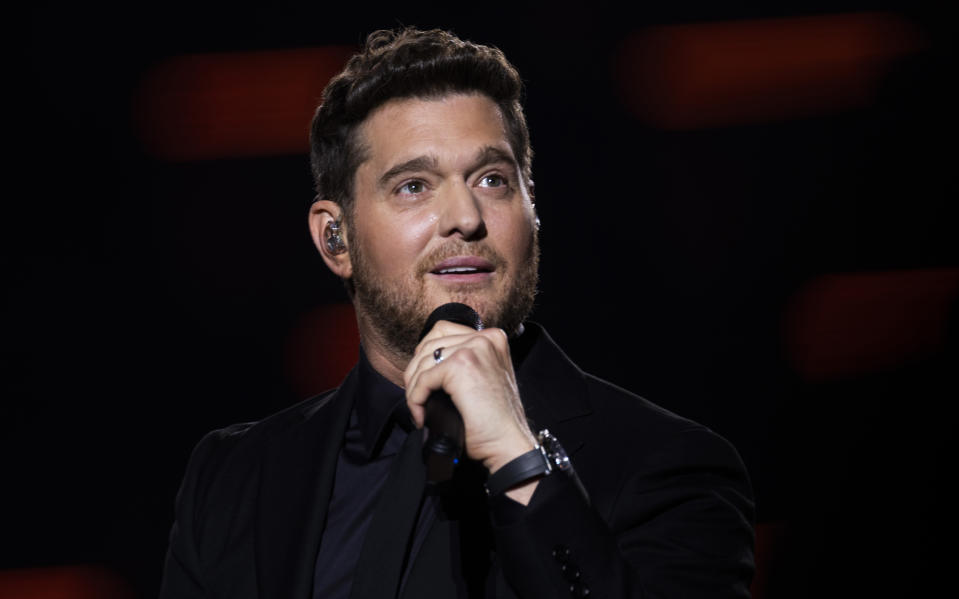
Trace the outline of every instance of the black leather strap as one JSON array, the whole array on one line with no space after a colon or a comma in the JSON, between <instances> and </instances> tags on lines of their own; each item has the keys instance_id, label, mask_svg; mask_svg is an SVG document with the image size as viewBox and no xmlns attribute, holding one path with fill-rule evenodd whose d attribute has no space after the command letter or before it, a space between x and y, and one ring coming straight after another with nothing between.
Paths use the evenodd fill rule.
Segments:
<instances>
[{"instance_id":1,"label":"black leather strap","mask_svg":"<svg viewBox=\"0 0 959 599\"><path fill-rule=\"evenodd\" d=\"M538 446L532 450L515 458L490 475L486 484L487 491L492 497L533 478L548 474L550 470L542 451Z\"/></svg>"}]
</instances>

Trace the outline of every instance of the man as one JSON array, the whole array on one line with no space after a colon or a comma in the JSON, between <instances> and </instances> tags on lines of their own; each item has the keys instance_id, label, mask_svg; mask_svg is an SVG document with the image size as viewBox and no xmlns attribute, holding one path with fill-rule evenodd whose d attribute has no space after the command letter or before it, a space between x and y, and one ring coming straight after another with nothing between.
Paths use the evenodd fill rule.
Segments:
<instances>
[{"instance_id":1,"label":"man","mask_svg":"<svg viewBox=\"0 0 959 599\"><path fill-rule=\"evenodd\" d=\"M524 322L533 305L538 266L537 220L531 194L529 137L521 108L519 75L498 50L465 42L445 32L411 30L372 33L366 46L328 86L312 128L312 160L318 195L308 215L313 239L329 268L343 279L356 309L362 348L358 364L338 388L258 422L212 432L196 447L179 494L161 595L165 597L744 597L752 574L752 504L748 480L735 449L712 432L578 370L538 325ZM422 458L424 411L434 391L445 391L463 418L466 454L449 481L427 484ZM486 325L479 330L442 319L419 339L429 313L450 301L473 307Z\"/></svg>"}]
</instances>

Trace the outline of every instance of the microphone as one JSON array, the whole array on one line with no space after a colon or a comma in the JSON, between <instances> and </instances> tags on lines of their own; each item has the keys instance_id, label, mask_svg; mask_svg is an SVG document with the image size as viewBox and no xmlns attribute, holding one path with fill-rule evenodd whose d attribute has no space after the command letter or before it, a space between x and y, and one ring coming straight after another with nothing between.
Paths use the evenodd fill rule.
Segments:
<instances>
[{"instance_id":1,"label":"microphone","mask_svg":"<svg viewBox=\"0 0 959 599\"><path fill-rule=\"evenodd\" d=\"M451 479L454 467L462 453L465 440L465 432L462 418L448 394L442 390L436 390L431 393L425 405L425 425L428 434L424 449L424 458L427 469L427 480L432 483L438 483ZM422 340L439 321L443 320L467 326L479 330L483 328L483 324L478 314L469 306L461 303L451 302L437 307L428 317L419 338Z\"/></svg>"}]
</instances>

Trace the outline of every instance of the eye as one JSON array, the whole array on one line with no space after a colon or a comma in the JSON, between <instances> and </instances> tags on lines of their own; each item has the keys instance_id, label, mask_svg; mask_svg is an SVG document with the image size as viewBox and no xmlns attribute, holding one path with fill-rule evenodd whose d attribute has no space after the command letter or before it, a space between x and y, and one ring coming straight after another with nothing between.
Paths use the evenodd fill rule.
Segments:
<instances>
[{"instance_id":1,"label":"eye","mask_svg":"<svg viewBox=\"0 0 959 599\"><path fill-rule=\"evenodd\" d=\"M413 180L405 183L399 187L397 191L402 194L409 194L413 195L423 193L426 189L426 185L421 181L417 180Z\"/></svg>"},{"instance_id":2,"label":"eye","mask_svg":"<svg viewBox=\"0 0 959 599\"><path fill-rule=\"evenodd\" d=\"M479 185L482 187L501 187L506 186L508 182L503 176L496 174L490 174L482 177L479 181Z\"/></svg>"}]
</instances>

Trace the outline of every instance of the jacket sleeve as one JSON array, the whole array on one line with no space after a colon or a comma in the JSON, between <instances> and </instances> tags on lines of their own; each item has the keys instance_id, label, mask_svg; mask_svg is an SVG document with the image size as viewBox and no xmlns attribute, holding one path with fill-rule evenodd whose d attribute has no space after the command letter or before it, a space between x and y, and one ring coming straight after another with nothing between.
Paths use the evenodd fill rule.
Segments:
<instances>
[{"instance_id":1,"label":"jacket sleeve","mask_svg":"<svg viewBox=\"0 0 959 599\"><path fill-rule=\"evenodd\" d=\"M747 598L753 570L753 506L749 481L739 456L729 443L701 426L685 430L650 455L638 456L622 465L622 483L608 513L600 514L569 477L558 474L543 479L520 517L497 522L494 504L494 532L506 580L522 599L567 597L664 599L671 598ZM610 456L610 460L623 459L627 456Z\"/></svg>"}]
</instances>

